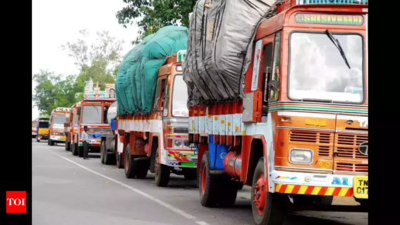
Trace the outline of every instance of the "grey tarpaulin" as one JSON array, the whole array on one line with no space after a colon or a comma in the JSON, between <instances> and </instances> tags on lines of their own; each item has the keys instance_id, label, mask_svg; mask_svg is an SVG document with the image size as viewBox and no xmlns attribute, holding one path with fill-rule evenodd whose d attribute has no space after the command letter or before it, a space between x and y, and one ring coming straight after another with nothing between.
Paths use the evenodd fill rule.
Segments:
<instances>
[{"instance_id":1,"label":"grey tarpaulin","mask_svg":"<svg viewBox=\"0 0 400 225\"><path fill-rule=\"evenodd\" d=\"M250 64L253 41L258 24L276 0L198 0L191 15L189 22L189 31L187 51L187 55L183 67L184 80L188 86L188 107L198 104L206 104L212 102L232 100L240 99L242 95L242 86L243 78Z\"/></svg>"}]
</instances>

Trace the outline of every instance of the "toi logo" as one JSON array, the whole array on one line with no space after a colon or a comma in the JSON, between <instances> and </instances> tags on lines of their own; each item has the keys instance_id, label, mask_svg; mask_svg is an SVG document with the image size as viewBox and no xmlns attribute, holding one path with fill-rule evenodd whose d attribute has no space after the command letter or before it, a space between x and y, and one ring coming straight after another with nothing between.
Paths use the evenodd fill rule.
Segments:
<instances>
[{"instance_id":1,"label":"toi logo","mask_svg":"<svg viewBox=\"0 0 400 225\"><path fill-rule=\"evenodd\" d=\"M26 191L7 191L6 194L6 213L26 213Z\"/></svg>"}]
</instances>

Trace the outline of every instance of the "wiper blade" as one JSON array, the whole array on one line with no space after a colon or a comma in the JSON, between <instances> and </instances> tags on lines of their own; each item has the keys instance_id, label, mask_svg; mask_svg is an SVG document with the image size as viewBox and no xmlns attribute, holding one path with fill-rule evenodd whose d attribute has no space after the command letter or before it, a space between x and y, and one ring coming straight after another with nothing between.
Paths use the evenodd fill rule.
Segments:
<instances>
[{"instance_id":1,"label":"wiper blade","mask_svg":"<svg viewBox=\"0 0 400 225\"><path fill-rule=\"evenodd\" d=\"M320 102L324 102L333 103L333 100L323 99L306 98L302 98L301 101L305 101Z\"/></svg>"},{"instance_id":2,"label":"wiper blade","mask_svg":"<svg viewBox=\"0 0 400 225\"><path fill-rule=\"evenodd\" d=\"M342 48L338 39L335 39L331 32L328 30L326 30L326 34L335 46L339 51L346 64L349 68L350 70L351 68L348 61L346 56Z\"/></svg>"}]
</instances>

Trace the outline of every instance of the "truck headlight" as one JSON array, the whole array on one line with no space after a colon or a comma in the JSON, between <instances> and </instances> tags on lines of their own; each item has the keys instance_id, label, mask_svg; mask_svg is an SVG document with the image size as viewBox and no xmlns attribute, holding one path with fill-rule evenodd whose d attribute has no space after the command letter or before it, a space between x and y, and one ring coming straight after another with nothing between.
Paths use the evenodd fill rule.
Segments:
<instances>
[{"instance_id":1,"label":"truck headlight","mask_svg":"<svg viewBox=\"0 0 400 225\"><path fill-rule=\"evenodd\" d=\"M311 164L313 161L313 151L308 149L295 149L295 148L290 150L289 159L290 162L296 164Z\"/></svg>"},{"instance_id":2,"label":"truck headlight","mask_svg":"<svg viewBox=\"0 0 400 225\"><path fill-rule=\"evenodd\" d=\"M182 147L182 141L177 139L175 140L173 140L173 147Z\"/></svg>"}]
</instances>

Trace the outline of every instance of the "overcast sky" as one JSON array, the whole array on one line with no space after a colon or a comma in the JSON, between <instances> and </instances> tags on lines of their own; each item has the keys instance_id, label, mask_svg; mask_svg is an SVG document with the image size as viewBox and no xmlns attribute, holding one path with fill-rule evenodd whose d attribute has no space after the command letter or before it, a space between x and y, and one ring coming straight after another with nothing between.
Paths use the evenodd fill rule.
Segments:
<instances>
[{"instance_id":1,"label":"overcast sky","mask_svg":"<svg viewBox=\"0 0 400 225\"><path fill-rule=\"evenodd\" d=\"M91 35L98 31L107 30L110 34L118 39L125 41L122 54L123 56L132 48L131 41L136 38L138 30L136 26L125 28L119 24L115 16L118 10L122 9L126 4L121 0L71 0L67 1L55 0L33 0L33 15L32 22L33 26L32 41L33 48L32 63L32 76L41 69L51 71L65 76L71 74L76 74L80 71L75 67L73 60L67 56L66 52L61 49L61 45L71 42L80 37L78 31L82 29L87 29ZM38 115L38 110L34 106L32 116L34 120ZM34 83L32 89L36 86Z\"/></svg>"}]
</instances>

